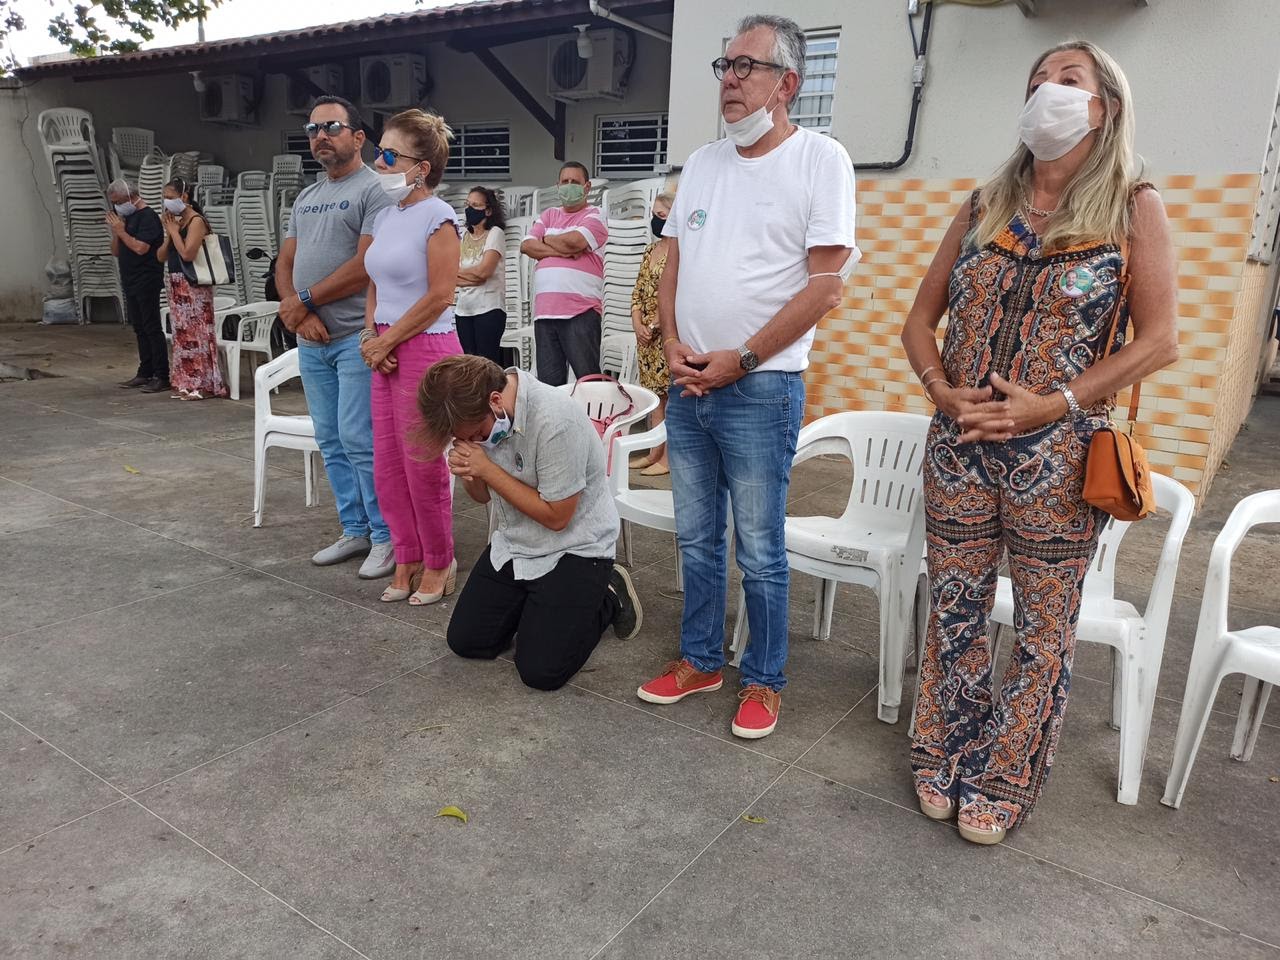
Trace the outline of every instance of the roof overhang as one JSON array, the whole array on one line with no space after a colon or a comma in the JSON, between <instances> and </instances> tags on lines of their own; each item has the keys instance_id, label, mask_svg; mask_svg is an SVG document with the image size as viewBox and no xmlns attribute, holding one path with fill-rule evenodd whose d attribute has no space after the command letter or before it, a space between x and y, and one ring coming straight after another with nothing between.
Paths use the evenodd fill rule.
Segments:
<instances>
[{"instance_id":1,"label":"roof overhang","mask_svg":"<svg viewBox=\"0 0 1280 960\"><path fill-rule=\"evenodd\" d=\"M46 62L18 69L15 74L25 82L65 75L79 81L113 79L201 70L287 72L327 60L377 53L420 51L423 43L444 41L457 50L489 49L507 44L568 32L577 24L590 23L597 27L610 26L610 21L592 16L589 0L488 0L477 2L251 37L145 50L127 54ZM628 18L672 14L675 0L606 0L607 10L625 14Z\"/></svg>"}]
</instances>

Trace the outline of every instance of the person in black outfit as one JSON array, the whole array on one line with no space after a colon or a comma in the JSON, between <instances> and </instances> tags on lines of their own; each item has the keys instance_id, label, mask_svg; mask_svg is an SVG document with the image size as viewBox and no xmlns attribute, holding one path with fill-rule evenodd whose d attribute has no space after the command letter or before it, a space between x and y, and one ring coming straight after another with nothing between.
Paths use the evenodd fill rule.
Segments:
<instances>
[{"instance_id":1,"label":"person in black outfit","mask_svg":"<svg viewBox=\"0 0 1280 960\"><path fill-rule=\"evenodd\" d=\"M112 232L112 252L118 259L127 315L137 337L139 364L136 376L119 384L125 388L140 388L145 393L167 392L170 388L168 352L160 315L160 295L163 283L163 265L155 256L165 234L157 213L146 205L132 184L124 180L115 180L108 186L108 199L114 209L106 214L106 221Z\"/></svg>"}]
</instances>

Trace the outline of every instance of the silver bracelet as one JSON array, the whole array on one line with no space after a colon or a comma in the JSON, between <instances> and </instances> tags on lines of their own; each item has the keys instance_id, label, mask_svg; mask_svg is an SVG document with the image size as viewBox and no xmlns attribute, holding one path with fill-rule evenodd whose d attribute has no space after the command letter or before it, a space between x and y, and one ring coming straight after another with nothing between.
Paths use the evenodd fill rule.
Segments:
<instances>
[{"instance_id":1,"label":"silver bracelet","mask_svg":"<svg viewBox=\"0 0 1280 960\"><path fill-rule=\"evenodd\" d=\"M1080 419L1083 415L1083 410L1069 387L1063 386L1060 390L1066 401L1069 414L1073 419Z\"/></svg>"},{"instance_id":2,"label":"silver bracelet","mask_svg":"<svg viewBox=\"0 0 1280 960\"><path fill-rule=\"evenodd\" d=\"M375 330L368 328L363 328L360 333L359 338L359 342L363 343L371 339L374 339L378 336Z\"/></svg>"}]
</instances>

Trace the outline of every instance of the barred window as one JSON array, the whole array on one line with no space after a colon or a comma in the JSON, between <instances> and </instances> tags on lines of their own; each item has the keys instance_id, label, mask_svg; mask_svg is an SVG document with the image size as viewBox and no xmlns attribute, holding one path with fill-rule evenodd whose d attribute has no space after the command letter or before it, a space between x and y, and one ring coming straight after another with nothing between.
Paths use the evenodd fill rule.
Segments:
<instances>
[{"instance_id":1,"label":"barred window","mask_svg":"<svg viewBox=\"0 0 1280 960\"><path fill-rule=\"evenodd\" d=\"M309 183L316 173L320 172L324 167L312 156L309 138L300 129L296 131L286 131L283 135L285 153L301 157L305 182ZM299 121L299 126L307 119L302 117Z\"/></svg>"},{"instance_id":2,"label":"barred window","mask_svg":"<svg viewBox=\"0 0 1280 960\"><path fill-rule=\"evenodd\" d=\"M480 181L507 180L511 175L511 147L510 124L506 121L494 121L461 124L453 127L455 138L451 144L446 176Z\"/></svg>"},{"instance_id":3,"label":"barred window","mask_svg":"<svg viewBox=\"0 0 1280 960\"><path fill-rule=\"evenodd\" d=\"M792 108L791 119L793 123L830 136L832 126L833 104L839 42L839 33L827 31L806 33L807 47L805 81Z\"/></svg>"},{"instance_id":4,"label":"barred window","mask_svg":"<svg viewBox=\"0 0 1280 960\"><path fill-rule=\"evenodd\" d=\"M595 172L603 177L636 178L654 174L667 160L668 134L668 114L663 113L597 116L596 139Z\"/></svg>"}]
</instances>

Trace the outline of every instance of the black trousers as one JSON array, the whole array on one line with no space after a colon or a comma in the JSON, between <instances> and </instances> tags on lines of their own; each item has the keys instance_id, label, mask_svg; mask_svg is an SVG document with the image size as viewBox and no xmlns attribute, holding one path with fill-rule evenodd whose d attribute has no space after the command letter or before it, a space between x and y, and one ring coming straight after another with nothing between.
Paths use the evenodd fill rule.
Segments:
<instances>
[{"instance_id":1,"label":"black trousers","mask_svg":"<svg viewBox=\"0 0 1280 960\"><path fill-rule=\"evenodd\" d=\"M567 383L567 365L572 367L576 378L600 374L601 314L593 309L568 318L536 319L534 326L537 374L539 380L554 387Z\"/></svg>"},{"instance_id":2,"label":"black trousers","mask_svg":"<svg viewBox=\"0 0 1280 960\"><path fill-rule=\"evenodd\" d=\"M160 314L160 286L124 291L127 317L134 330L137 340L139 363L137 376L167 380L169 376L169 359L167 345L163 332Z\"/></svg>"},{"instance_id":3,"label":"black trousers","mask_svg":"<svg viewBox=\"0 0 1280 960\"><path fill-rule=\"evenodd\" d=\"M491 562L490 547L486 546L461 592L447 630L448 646L461 657L492 660L507 650L516 639L515 663L523 683L539 690L555 690L566 684L587 661L605 631L619 612L619 602L608 586L614 560L565 554L552 572L534 580L515 580L511 561L496 571Z\"/></svg>"},{"instance_id":4,"label":"black trousers","mask_svg":"<svg viewBox=\"0 0 1280 960\"><path fill-rule=\"evenodd\" d=\"M485 357L502 366L503 360L500 342L506 326L506 312L500 308L483 313L469 316L456 315L457 333L464 353Z\"/></svg>"}]
</instances>

